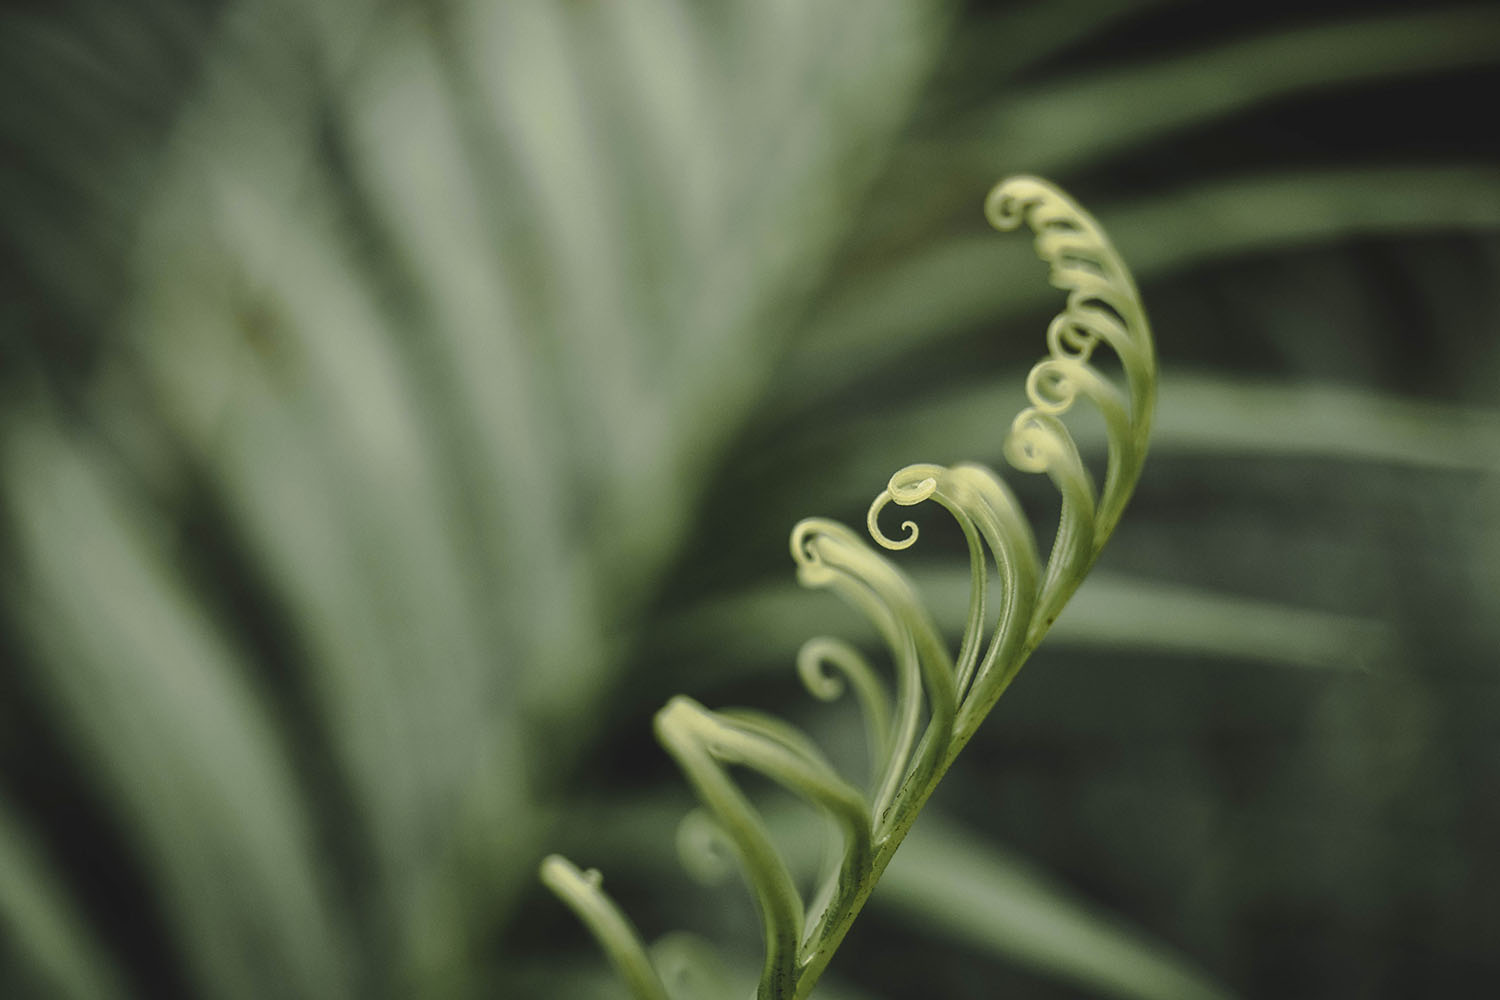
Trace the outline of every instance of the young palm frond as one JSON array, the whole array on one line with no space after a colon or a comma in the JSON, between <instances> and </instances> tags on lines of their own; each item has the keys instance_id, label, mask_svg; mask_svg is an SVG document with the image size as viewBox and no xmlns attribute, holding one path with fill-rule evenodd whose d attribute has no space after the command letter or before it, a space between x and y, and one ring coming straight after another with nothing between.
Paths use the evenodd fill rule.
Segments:
<instances>
[{"instance_id":1,"label":"young palm frond","mask_svg":"<svg viewBox=\"0 0 1500 1000\"><path fill-rule=\"evenodd\" d=\"M996 185L986 202L986 216L1001 231L1027 225L1036 233L1036 254L1051 266L1051 282L1069 296L1047 331L1049 356L1032 368L1026 386L1030 404L1013 421L1004 451L1018 470L1049 475L1063 499L1058 531L1045 565L1017 500L997 473L981 465L912 465L897 472L868 509L868 533L884 549L903 550L917 541L917 525L906 520L899 540L884 535L877 518L889 503L910 507L932 499L952 514L968 543L972 580L969 614L955 659L904 573L845 525L821 518L804 519L792 530L791 551L803 586L831 589L869 618L886 643L897 672L894 699L869 663L851 646L825 636L808 641L797 658L799 673L811 693L827 701L852 686L865 716L874 780L870 795L843 779L808 737L776 717L740 710L714 711L680 695L656 715L655 732L704 804L712 829L736 854L761 912L766 951L758 993L760 1000L800 1000L809 994L931 793L1089 571L1118 521L1144 465L1156 392L1156 369L1149 327L1132 277L1095 221L1054 186L1033 177L1015 177ZM731 765L751 769L820 808L839 830L843 851L809 901L803 899L759 812L727 772ZM668 993L628 920L603 893L598 872L583 873L556 854L542 862L542 880L583 919L640 1000L663 1000ZM1108 460L1102 491L1096 487L1063 418L1081 394L1097 405L1107 430ZM1101 342L1117 356L1126 376L1124 394L1090 361ZM1001 583L999 619L988 629L990 560Z\"/></svg>"}]
</instances>

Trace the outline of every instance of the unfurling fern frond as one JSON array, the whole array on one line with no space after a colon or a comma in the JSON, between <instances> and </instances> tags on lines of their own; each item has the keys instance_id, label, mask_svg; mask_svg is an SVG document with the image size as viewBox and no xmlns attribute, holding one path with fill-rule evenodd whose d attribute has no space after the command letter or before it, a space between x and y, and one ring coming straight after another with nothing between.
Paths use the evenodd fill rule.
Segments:
<instances>
[{"instance_id":1,"label":"unfurling fern frond","mask_svg":"<svg viewBox=\"0 0 1500 1000\"><path fill-rule=\"evenodd\" d=\"M656 717L656 733L706 807L686 826L728 844L755 895L763 919L766 953L758 994L760 1000L803 1000L811 990L933 789L1049 628L1095 561L1135 487L1145 458L1156 389L1155 357L1149 328L1133 279L1096 222L1045 180L1019 176L996 185L985 203L988 220L998 229L1032 228L1039 257L1051 266L1051 283L1067 292L1067 303L1046 332L1050 355L1032 369L1026 384L1030 405L1014 419L1003 452L1019 471L1048 474L1063 498L1058 531L1045 565L1016 498L996 473L980 465L912 465L896 473L869 509L868 532L884 549L907 549L918 537L914 522L903 522L903 537L891 540L879 528L878 516L887 505L911 506L932 499L951 513L967 540L973 573L968 619L955 658L902 571L851 530L817 517L797 524L790 540L802 584L833 589L868 617L890 649L895 671L893 692L858 651L835 638L813 638L800 652L797 669L812 695L827 700L852 687L865 718L873 770L868 794L843 779L804 734L774 717L743 711L712 711L685 697L674 698ZM812 900L804 901L760 814L728 774L731 766L750 768L817 806L834 822L843 840L840 861L826 872ZM597 872L585 875L556 855L543 862L543 879L587 923L640 1000L660 1000L668 994L628 921L600 890ZM1082 394L1098 407L1107 431L1108 455L1102 491L1097 489L1062 418ZM1124 372L1124 393L1090 361L1102 343L1116 355ZM990 560L999 574L998 616L990 629Z\"/></svg>"}]
</instances>

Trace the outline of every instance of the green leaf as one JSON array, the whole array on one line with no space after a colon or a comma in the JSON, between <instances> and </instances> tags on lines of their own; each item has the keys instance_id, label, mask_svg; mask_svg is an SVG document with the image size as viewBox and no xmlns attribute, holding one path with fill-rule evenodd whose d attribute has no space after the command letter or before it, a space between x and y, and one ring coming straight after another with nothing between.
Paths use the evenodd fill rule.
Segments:
<instances>
[{"instance_id":1,"label":"green leaf","mask_svg":"<svg viewBox=\"0 0 1500 1000\"><path fill-rule=\"evenodd\" d=\"M1269 459L1318 458L1346 462L1375 463L1434 472L1482 472L1500 467L1500 410L1410 398L1328 381L1283 382L1176 369L1164 381L1153 431L1152 455L1208 461L1257 457ZM918 457L949 461L959 455L997 461L1001 450L996 431L1015 411L1019 370L974 384L942 387L940 391L867 412L862 411L778 436L770 450L782 475L797 478L797 501L813 510L856 509L890 469ZM1105 439L1100 426L1081 423L1076 436L1085 453L1102 454ZM747 485L766 475L767 470L749 461L736 472Z\"/></svg>"},{"instance_id":2,"label":"green leaf","mask_svg":"<svg viewBox=\"0 0 1500 1000\"><path fill-rule=\"evenodd\" d=\"M793 517L765 504L781 476L833 505L867 496L906 460L994 455L1001 436L984 422L1006 402L951 386L923 401L853 399L854 415L889 405L893 419L844 419L842 391L1048 302L1025 248L951 227L1006 164L1091 167L1203 126L1234 144L1237 115L1340 91L1378 107L1382 82L1415 80L1447 100L1470 101L1468 68L1493 64L1494 12L1477 8L1355 18L1233 40L1187 25L1188 48L1151 52L1109 44L1137 13L1172 20L1162 0L1048 0L965 16L946 43L944 4L648 1L602 4L234 0L206 5L169 0L123 16L115 3L75 0L50 24L41 9L3 16L7 149L0 209L15 295L3 321L7 360L35 355L78 418L65 435L31 409L32 392L7 395L2 502L8 514L3 592L52 734L73 751L132 840L121 849L161 902L189 982L204 993L278 992L280 981L244 987L235 956L252 941L320 996L324 966L413 993L560 994L558 968L517 990L491 956L536 861L546 816L578 786L574 764L663 681L656 650L692 655L693 687L751 664L790 672L797 642L841 624L834 603L746 588L747 570L698 527L731 523L740 539L778 539ZM1395 114L1370 162L1173 187L1100 213L1141 276L1162 287L1208 264L1369 237L1488 233L1500 225L1500 176L1486 165L1443 167ZM1487 593L1493 525L1484 490L1463 492L1480 534L1458 561L1427 541L1451 511L1430 477L1411 487L1424 505L1380 550L1443 563L1444 577L1401 580L1408 614L1445 624L1415 643L1409 627L1125 576L1094 580L1059 625L1054 646L1340 668L1375 662L1391 641L1461 667L1476 650L1441 646L1484 627L1461 618L1466 592ZM1449 473L1494 469L1494 410L1436 406L1351 385L1252 383L1168 367L1154 451L1182 456L1328 457ZM240 547L257 595L285 619L287 663L262 664L204 609L179 561L178 525L204 515ZM1489 250L1464 244L1426 327L1391 309L1393 337L1421 337L1434 380L1460 344L1475 399L1494 364L1466 335L1492 319ZM316 830L337 828L354 846L355 915L327 902ZM307 695L323 756L291 757L271 707L285 682ZM676 603L656 599L671 576L735 595L668 620ZM1373 371L1384 334L1346 323L1328 338ZM0 899L34 900L31 861L0 858ZM54 967L57 922L43 915L13 948ZM742 464L741 432L775 424L809 436L801 452L779 437ZM181 466L206 479L207 512L181 503ZM310 768L348 796L310 801L296 774ZM963 602L966 579L924 578L931 597ZM1291 338L1297 304L1256 297Z\"/></svg>"},{"instance_id":3,"label":"green leaf","mask_svg":"<svg viewBox=\"0 0 1500 1000\"><path fill-rule=\"evenodd\" d=\"M8 804L0 799L0 924L18 959L27 965L32 978L51 996L76 1000L115 1000L129 995L112 961L102 949L39 846L24 829Z\"/></svg>"},{"instance_id":4,"label":"green leaf","mask_svg":"<svg viewBox=\"0 0 1500 1000\"><path fill-rule=\"evenodd\" d=\"M5 436L0 469L18 548L17 564L7 567L3 588L45 669L40 673L56 718L87 759L105 797L125 818L160 889L183 958L203 993L225 997L260 997L286 990L327 997L349 996L344 940L282 736L234 649L228 647L171 565L168 529L99 472L98 454L38 425Z\"/></svg>"},{"instance_id":5,"label":"green leaf","mask_svg":"<svg viewBox=\"0 0 1500 1000\"><path fill-rule=\"evenodd\" d=\"M1101 995L1142 1000L1224 1000L1231 995L1176 954L987 841L929 813L914 830L886 872L871 904L893 917L985 953L1079 985Z\"/></svg>"},{"instance_id":6,"label":"green leaf","mask_svg":"<svg viewBox=\"0 0 1500 1000\"><path fill-rule=\"evenodd\" d=\"M1394 636L1390 626L1373 619L1331 613L1096 570L1079 590L1048 636L1049 647L1156 653L1204 659L1225 659L1273 666L1363 670L1383 662ZM696 674L727 674L751 668L789 670L801 641L817 630L873 637L854 614L834 601L814 601L790 584L769 584L747 592L706 601L685 611L663 631L651 655L693 661ZM965 568L914 568L911 575L946 633L955 636L963 625L971 581Z\"/></svg>"},{"instance_id":7,"label":"green leaf","mask_svg":"<svg viewBox=\"0 0 1500 1000\"><path fill-rule=\"evenodd\" d=\"M1479 166L1334 169L1216 181L1096 212L1143 285L1222 259L1338 242L1363 235L1495 229L1500 226L1500 170ZM786 363L785 378L778 386L779 420L787 420L786 408L800 408L922 350L929 350L978 326L1046 308L1047 290L1029 279L1035 267L1024 248L975 234L935 242L888 265L855 272L833 292Z\"/></svg>"},{"instance_id":8,"label":"green leaf","mask_svg":"<svg viewBox=\"0 0 1500 1000\"><path fill-rule=\"evenodd\" d=\"M942 3L736 4L712 14L667 0L622 7L532 3L318 6L269 24L261 4L226 23L198 94L181 118L143 217L126 320L128 359L112 374L149 408L98 407L102 427L148 424L203 473L300 644L297 654L373 855L365 900L398 943L374 958L399 982L462 981L531 868L540 824L529 804L566 774L617 679L620 642L680 545L707 472L759 397L789 324L825 270L934 60L945 17ZM648 246L633 241L641 217L652 219Z\"/></svg>"},{"instance_id":9,"label":"green leaf","mask_svg":"<svg viewBox=\"0 0 1500 1000\"><path fill-rule=\"evenodd\" d=\"M1018 169L1061 174L1196 125L1220 122L1270 102L1301 98L1320 91L1418 75L1455 71L1492 62L1500 15L1489 9L1461 7L1326 21L1165 57L1136 59L1123 66L1069 74L1005 94L990 107L946 122L917 162L928 176L940 170L951 181Z\"/></svg>"}]
</instances>

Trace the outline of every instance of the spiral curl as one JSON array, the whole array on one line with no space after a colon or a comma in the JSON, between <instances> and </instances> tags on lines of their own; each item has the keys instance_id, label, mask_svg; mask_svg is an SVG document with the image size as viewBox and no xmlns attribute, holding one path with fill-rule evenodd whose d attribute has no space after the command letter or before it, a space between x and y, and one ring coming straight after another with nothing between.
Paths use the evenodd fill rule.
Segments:
<instances>
[{"instance_id":1,"label":"spiral curl","mask_svg":"<svg viewBox=\"0 0 1500 1000\"><path fill-rule=\"evenodd\" d=\"M1056 187L1035 177L1015 177L996 185L985 201L986 218L1000 231L1029 227L1053 285L1067 293L1064 306L1046 329L1047 353L1025 380L1028 405L1014 418L1002 444L1006 461L1020 472L1048 475L1061 496L1059 526L1044 564L1017 500L997 473L979 464L914 464L898 471L872 502L866 518L869 537L886 551L910 548L920 536L915 520L903 520L899 538L885 535L879 520L887 506L912 507L930 500L945 508L964 533L970 557L972 595L957 655L952 655L903 572L846 526L821 518L804 519L791 532L790 548L802 585L833 590L870 620L890 653L896 680L893 694L858 649L830 636L812 639L798 652L797 670L810 695L828 702L852 687L865 720L872 775L869 795L844 782L805 734L776 718L746 711L711 711L685 697L674 698L656 717L656 732L705 805L686 819L678 833L686 864L709 875L733 855L760 905L767 949L759 1000L803 1000L869 889L936 783L1052 624L1097 558L1137 483L1145 457L1156 393L1155 356L1150 331L1133 278L1097 223ZM809 904L803 901L759 814L728 774L729 766L751 768L804 798L829 818L840 845ZM641 951L622 938L595 885L575 878L567 884L590 908L592 922L613 934L605 942L642 997L657 998L659 985L642 979ZM1103 488L1097 490L1064 419L1081 397L1098 409L1106 428L1107 458ZM1101 344L1117 356L1126 378L1123 392L1093 364ZM991 570L998 579L998 594L991 600Z\"/></svg>"}]
</instances>

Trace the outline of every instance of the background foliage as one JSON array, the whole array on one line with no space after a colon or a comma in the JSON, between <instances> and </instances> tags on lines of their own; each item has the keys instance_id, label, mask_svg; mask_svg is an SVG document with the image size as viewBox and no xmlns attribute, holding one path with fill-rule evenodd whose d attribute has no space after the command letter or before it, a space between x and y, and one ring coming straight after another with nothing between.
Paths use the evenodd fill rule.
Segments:
<instances>
[{"instance_id":1,"label":"background foliage","mask_svg":"<svg viewBox=\"0 0 1500 1000\"><path fill-rule=\"evenodd\" d=\"M834 997L1468 995L1500 973L1497 620L1500 321L1500 144L1482 99L1500 86L1500 13L1490 4L1237 4L1110 0L952 5L922 0L684 3L73 0L0 13L0 350L0 996L619 996L583 934L533 880L547 848L599 865L649 938L682 926L662 955L708 978L699 937L721 943L728 980L755 966L756 918L736 888L701 888L679 870L671 839L689 796L649 737L649 714L672 692L786 712L857 768L859 724L849 707L814 704L797 689L790 656L802 639L847 622L830 598L795 591L784 536L807 513L857 520L892 470L913 461L994 463L1054 299L1025 243L986 231L979 202L994 179L1019 170L1056 178L1102 221L1141 280L1164 365L1159 428L1142 487L1098 570L948 779L834 965L823 992ZM964 560L937 529L906 559L936 605L963 614ZM1018 481L1045 537L1046 491ZM788 807L780 824L795 852L805 817Z\"/></svg>"}]
</instances>

